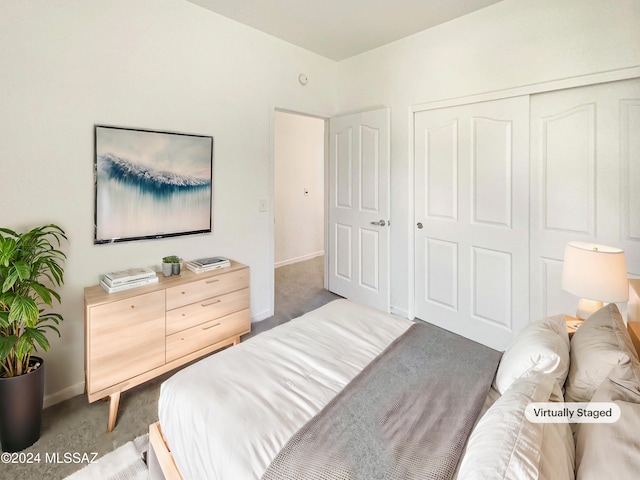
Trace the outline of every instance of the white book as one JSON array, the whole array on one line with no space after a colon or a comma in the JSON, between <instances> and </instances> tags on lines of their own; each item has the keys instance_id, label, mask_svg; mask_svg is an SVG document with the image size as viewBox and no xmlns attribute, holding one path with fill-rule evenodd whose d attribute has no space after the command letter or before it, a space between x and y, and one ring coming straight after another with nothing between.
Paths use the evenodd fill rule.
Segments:
<instances>
[{"instance_id":1,"label":"white book","mask_svg":"<svg viewBox=\"0 0 640 480\"><path fill-rule=\"evenodd\" d=\"M191 262L186 262L185 265L189 270L197 274L205 272L206 270L199 266Z\"/></svg>"},{"instance_id":2,"label":"white book","mask_svg":"<svg viewBox=\"0 0 640 480\"><path fill-rule=\"evenodd\" d=\"M230 265L230 261L223 257L206 257L208 258L203 258L190 261L197 266L201 267L226 266Z\"/></svg>"},{"instance_id":3,"label":"white book","mask_svg":"<svg viewBox=\"0 0 640 480\"><path fill-rule=\"evenodd\" d=\"M139 280L157 277L156 272L149 268L132 268L130 269L107 273L103 277L105 284L112 287L138 281Z\"/></svg>"},{"instance_id":4,"label":"white book","mask_svg":"<svg viewBox=\"0 0 640 480\"><path fill-rule=\"evenodd\" d=\"M227 262L211 265L203 267L193 262L186 262L185 264L188 269L193 272L197 274L202 273L213 270L230 266L230 262L228 260Z\"/></svg>"},{"instance_id":5,"label":"white book","mask_svg":"<svg viewBox=\"0 0 640 480\"><path fill-rule=\"evenodd\" d=\"M109 293L113 293L128 290L134 288L145 286L153 284L158 283L158 276L153 277L143 278L136 281L114 286L107 285L103 280L100 281L100 285L103 289Z\"/></svg>"}]
</instances>

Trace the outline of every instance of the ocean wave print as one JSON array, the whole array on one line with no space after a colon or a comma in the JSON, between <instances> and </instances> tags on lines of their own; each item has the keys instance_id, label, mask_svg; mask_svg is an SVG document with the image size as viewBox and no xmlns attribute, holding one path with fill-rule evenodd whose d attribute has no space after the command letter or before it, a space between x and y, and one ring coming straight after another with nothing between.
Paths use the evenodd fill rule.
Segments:
<instances>
[{"instance_id":1,"label":"ocean wave print","mask_svg":"<svg viewBox=\"0 0 640 480\"><path fill-rule=\"evenodd\" d=\"M137 188L142 193L146 193L161 197L170 196L179 193L195 192L209 189L211 185L210 178L199 178L182 175L172 172L159 171L147 166L137 164L113 154L108 153L98 156L98 174L104 178Z\"/></svg>"}]
</instances>

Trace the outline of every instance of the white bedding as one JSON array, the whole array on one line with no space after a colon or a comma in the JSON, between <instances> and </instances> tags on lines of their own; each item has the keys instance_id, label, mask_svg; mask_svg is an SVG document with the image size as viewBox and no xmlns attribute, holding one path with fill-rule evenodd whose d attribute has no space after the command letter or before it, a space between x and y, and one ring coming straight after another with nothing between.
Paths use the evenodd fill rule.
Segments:
<instances>
[{"instance_id":1,"label":"white bedding","mask_svg":"<svg viewBox=\"0 0 640 480\"><path fill-rule=\"evenodd\" d=\"M239 345L213 355L179 372L162 385L159 403L159 419L165 437L184 479L237 480L259 479L273 459L290 437L319 411L374 358L411 325L412 321L344 300L337 300L284 325L261 334Z\"/></svg>"}]
</instances>

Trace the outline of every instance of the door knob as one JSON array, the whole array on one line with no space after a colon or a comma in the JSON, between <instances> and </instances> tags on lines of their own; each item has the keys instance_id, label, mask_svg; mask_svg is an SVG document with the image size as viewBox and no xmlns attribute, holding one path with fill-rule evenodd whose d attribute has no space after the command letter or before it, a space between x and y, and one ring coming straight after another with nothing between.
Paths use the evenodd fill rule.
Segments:
<instances>
[{"instance_id":1,"label":"door knob","mask_svg":"<svg viewBox=\"0 0 640 480\"><path fill-rule=\"evenodd\" d=\"M423 224L420 222L417 223L417 228L420 229L424 228L423 227Z\"/></svg>"},{"instance_id":2,"label":"door knob","mask_svg":"<svg viewBox=\"0 0 640 480\"><path fill-rule=\"evenodd\" d=\"M373 221L369 223L372 225L385 226L386 224L387 223L383 220L376 222Z\"/></svg>"}]
</instances>

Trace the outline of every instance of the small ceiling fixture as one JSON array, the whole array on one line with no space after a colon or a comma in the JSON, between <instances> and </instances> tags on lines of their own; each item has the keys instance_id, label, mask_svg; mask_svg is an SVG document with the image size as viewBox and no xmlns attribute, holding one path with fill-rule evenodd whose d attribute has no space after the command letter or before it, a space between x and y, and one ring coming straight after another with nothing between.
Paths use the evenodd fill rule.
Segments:
<instances>
[{"instance_id":1,"label":"small ceiling fixture","mask_svg":"<svg viewBox=\"0 0 640 480\"><path fill-rule=\"evenodd\" d=\"M307 85L308 81L308 79L306 75L305 74L301 74L298 76L298 80L300 84L304 86Z\"/></svg>"}]
</instances>

